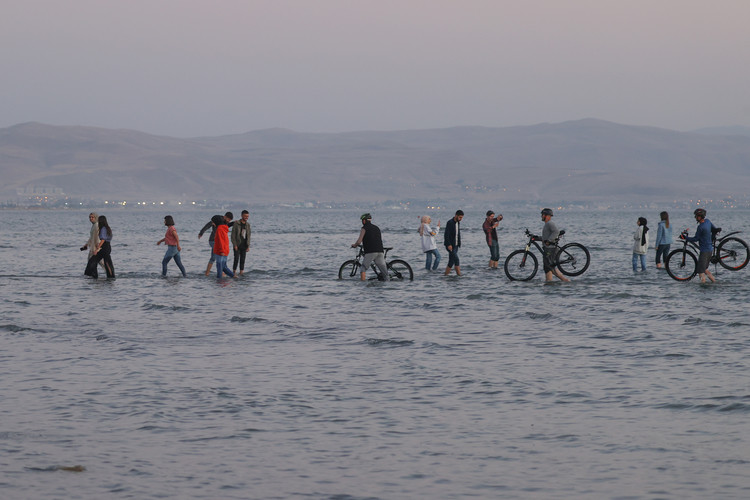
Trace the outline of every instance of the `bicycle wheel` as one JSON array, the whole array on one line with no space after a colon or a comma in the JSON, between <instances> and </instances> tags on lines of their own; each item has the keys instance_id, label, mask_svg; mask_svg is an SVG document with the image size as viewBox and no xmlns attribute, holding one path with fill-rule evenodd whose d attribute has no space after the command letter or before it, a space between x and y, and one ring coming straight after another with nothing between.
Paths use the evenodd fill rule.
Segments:
<instances>
[{"instance_id":1,"label":"bicycle wheel","mask_svg":"<svg viewBox=\"0 0 750 500\"><path fill-rule=\"evenodd\" d=\"M408 263L399 259L388 262L387 265L390 280L406 280L413 281L413 273L412 269Z\"/></svg>"},{"instance_id":2,"label":"bicycle wheel","mask_svg":"<svg viewBox=\"0 0 750 500\"><path fill-rule=\"evenodd\" d=\"M578 276L584 273L590 265L590 255L588 249L580 243L569 243L560 248L557 257L557 266L564 275L571 276Z\"/></svg>"},{"instance_id":3,"label":"bicycle wheel","mask_svg":"<svg viewBox=\"0 0 750 500\"><path fill-rule=\"evenodd\" d=\"M504 264L504 269L507 276L510 280L526 281L530 280L535 276L538 269L538 261L534 254L525 250L516 250L507 257Z\"/></svg>"},{"instance_id":4,"label":"bicycle wheel","mask_svg":"<svg viewBox=\"0 0 750 500\"><path fill-rule=\"evenodd\" d=\"M719 264L723 267L729 270L736 271L745 267L750 259L750 252L746 242L736 237L728 237L722 241L716 251L718 258Z\"/></svg>"},{"instance_id":5,"label":"bicycle wheel","mask_svg":"<svg viewBox=\"0 0 750 500\"><path fill-rule=\"evenodd\" d=\"M348 260L340 267L338 275L339 279L360 279L360 274L361 270L359 262L355 260Z\"/></svg>"},{"instance_id":6,"label":"bicycle wheel","mask_svg":"<svg viewBox=\"0 0 750 500\"><path fill-rule=\"evenodd\" d=\"M669 253L665 260L665 266L668 273L673 279L680 281L687 281L691 279L695 276L697 267L697 259L694 254L684 249L678 249Z\"/></svg>"}]
</instances>

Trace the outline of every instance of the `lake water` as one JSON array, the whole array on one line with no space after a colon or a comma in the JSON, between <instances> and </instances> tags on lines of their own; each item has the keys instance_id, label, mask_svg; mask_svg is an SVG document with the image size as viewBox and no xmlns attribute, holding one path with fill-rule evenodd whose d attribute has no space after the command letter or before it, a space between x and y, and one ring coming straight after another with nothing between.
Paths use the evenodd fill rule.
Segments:
<instances>
[{"instance_id":1,"label":"lake water","mask_svg":"<svg viewBox=\"0 0 750 500\"><path fill-rule=\"evenodd\" d=\"M568 240L583 243L591 250L591 269L570 284L544 284L540 273L532 282L510 282L502 272L485 269L489 255L481 228L483 210L468 211L463 223L462 278L425 272L416 231L419 213L412 211L372 211L388 245L415 268L414 282L393 283L338 281L338 266L354 255L360 212L315 210L252 212L253 241L246 276L234 280L203 276L209 245L196 234L213 212L202 210L167 212L128 210L105 211L114 232L112 256L118 279L93 281L82 276L86 253L78 250L89 234L88 211L3 211L0 245L0 488L2 499L104 498L275 499L539 498L618 499L750 498L750 271L717 271L718 284L678 283L654 268L651 249L646 273L631 272L632 236L638 216L648 217L655 236L658 211L560 211L554 218ZM183 279L172 262L167 279L160 277L162 216L174 214L189 277ZM500 234L501 258L524 245L523 228L542 231L538 212L505 212ZM750 230L750 212L713 210L708 217L726 230ZM689 210L671 212L674 229L696 226ZM433 219L447 220L450 214L432 212Z\"/></svg>"}]
</instances>

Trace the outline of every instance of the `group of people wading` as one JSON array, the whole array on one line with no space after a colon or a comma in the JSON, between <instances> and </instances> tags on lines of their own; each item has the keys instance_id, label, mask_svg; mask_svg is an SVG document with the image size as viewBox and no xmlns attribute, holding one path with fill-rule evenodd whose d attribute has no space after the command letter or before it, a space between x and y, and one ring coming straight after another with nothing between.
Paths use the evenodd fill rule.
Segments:
<instances>
[{"instance_id":1,"label":"group of people wading","mask_svg":"<svg viewBox=\"0 0 750 500\"><path fill-rule=\"evenodd\" d=\"M223 276L238 277L237 270L239 264L239 276L244 274L246 256L250 247L251 227L248 221L250 212L243 209L240 219L233 221L233 214L227 211L224 216L216 215L199 231L199 240L207 230L211 229L209 240L211 255L205 273L207 277L210 273L215 262L218 279ZM93 212L88 216L92 225L88 241L79 250L89 250L89 257L84 274L93 278L98 278L98 267L102 267L106 272L107 278L115 278L114 266L111 257L112 231L105 216L100 216ZM166 244L167 249L162 261L162 276L167 276L167 264L173 259L183 276L188 276L180 257L181 247L174 220L170 214L164 217L164 224L167 228L164 238L157 241L156 245ZM230 246L234 249L234 258L233 269L229 270L227 263ZM231 238L229 231L232 227Z\"/></svg>"},{"instance_id":2,"label":"group of people wading","mask_svg":"<svg viewBox=\"0 0 750 500\"><path fill-rule=\"evenodd\" d=\"M552 281L554 276L563 281L569 281L557 268L554 257L559 230L552 220L553 213L551 209L546 208L541 211L542 221L545 223L541 237L544 250L544 269L547 281ZM461 232L460 225L465 213L461 210L457 210L454 215L446 224L443 240L443 244L448 254L448 261L444 274L449 275L454 268L457 275L461 275L460 260L458 253L461 243ZM430 270L436 270L441 259L435 239L438 235L440 228L440 221L438 221L435 230L431 226L431 217L426 215L421 217L421 223L418 231L421 238L422 249L426 256L425 269ZM490 253L489 268L497 269L500 261L497 228L503 218L502 214L496 215L494 211L488 210L482 226Z\"/></svg>"}]
</instances>

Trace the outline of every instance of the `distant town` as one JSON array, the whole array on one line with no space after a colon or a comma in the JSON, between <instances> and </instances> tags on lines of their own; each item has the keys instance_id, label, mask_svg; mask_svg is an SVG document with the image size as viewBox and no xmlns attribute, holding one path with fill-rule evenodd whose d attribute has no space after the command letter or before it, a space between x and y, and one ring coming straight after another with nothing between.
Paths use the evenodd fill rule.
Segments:
<instances>
[{"instance_id":1,"label":"distant town","mask_svg":"<svg viewBox=\"0 0 750 500\"><path fill-rule=\"evenodd\" d=\"M374 209L434 211L452 210L459 206L465 209L485 209L490 203L493 207L500 205L506 209L536 209L543 205L562 210L588 210L633 209L690 209L698 206L714 209L750 209L750 196L740 199L730 196L720 199L698 199L672 200L668 202L655 202L605 203L594 201L559 200L554 202L502 200L502 195L494 200L486 198L479 199L468 194L466 198L453 200L422 200L422 199L370 201L329 201L307 200L287 202L263 203L248 203L246 207L254 209ZM219 209L236 205L243 200L140 199L94 199L66 195L61 187L30 187L17 190L16 197L0 201L0 209L98 209L141 209L158 208L181 209L202 208Z\"/></svg>"}]
</instances>

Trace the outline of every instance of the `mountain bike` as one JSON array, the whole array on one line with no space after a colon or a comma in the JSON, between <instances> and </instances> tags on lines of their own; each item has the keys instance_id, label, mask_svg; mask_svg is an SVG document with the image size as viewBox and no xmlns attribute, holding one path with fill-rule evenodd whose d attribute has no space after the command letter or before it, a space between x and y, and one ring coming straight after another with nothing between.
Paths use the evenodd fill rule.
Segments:
<instances>
[{"instance_id":1,"label":"mountain bike","mask_svg":"<svg viewBox=\"0 0 750 500\"><path fill-rule=\"evenodd\" d=\"M341 265L338 275L339 279L361 279L360 274L362 271L362 260L364 256L364 249L360 244L356 258L352 260L348 260ZM399 259L395 259L386 262L388 272L388 276L391 281L413 280L413 272L411 267L406 261ZM376 275L369 279L377 279L383 281L380 271L373 262L370 266ZM384 253L386 257L388 252L393 247L384 247Z\"/></svg>"},{"instance_id":2,"label":"mountain bike","mask_svg":"<svg viewBox=\"0 0 750 500\"><path fill-rule=\"evenodd\" d=\"M537 258L530 250L533 244L543 256L544 251L538 242L541 238L531 233L527 228L525 234L528 239L525 249L517 250L508 255L504 264L504 270L510 280L529 281L535 276L539 267ZM587 248L581 244L573 242L560 247L558 243L566 231L562 230L554 242L555 248L555 263L562 273L567 276L579 276L587 270L590 262L590 254Z\"/></svg>"},{"instance_id":3,"label":"mountain bike","mask_svg":"<svg viewBox=\"0 0 750 500\"><path fill-rule=\"evenodd\" d=\"M750 251L746 242L734 235L741 231L734 231L717 240L716 237L722 228L712 228L712 254L709 262L721 266L730 271L738 271L745 267L750 259ZM688 242L686 238L690 231L686 230L679 234L684 246L670 252L665 259L665 266L668 274L674 279L680 281L688 281L696 275L698 257L700 252L697 242Z\"/></svg>"}]
</instances>

